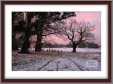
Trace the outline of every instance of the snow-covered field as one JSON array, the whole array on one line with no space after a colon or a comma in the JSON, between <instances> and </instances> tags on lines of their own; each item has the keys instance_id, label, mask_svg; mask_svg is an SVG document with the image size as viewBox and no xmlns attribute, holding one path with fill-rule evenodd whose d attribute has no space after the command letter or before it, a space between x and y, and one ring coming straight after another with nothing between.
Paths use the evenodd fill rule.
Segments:
<instances>
[{"instance_id":1,"label":"snow-covered field","mask_svg":"<svg viewBox=\"0 0 113 84\"><path fill-rule=\"evenodd\" d=\"M102 50L99 48L77 48L77 52L100 52ZM68 52L72 52L73 49L71 48L44 48L42 49L46 51L49 50L59 51Z\"/></svg>"},{"instance_id":2,"label":"snow-covered field","mask_svg":"<svg viewBox=\"0 0 113 84\"><path fill-rule=\"evenodd\" d=\"M82 49L78 48L77 51L77 53L72 53L72 48L59 48L61 49L57 48L52 48L48 50L48 48L44 48L42 52L38 53L28 54L20 54L16 52L13 52L13 59L12 70L15 71L100 71L101 69L101 56L100 49ZM59 52L60 51L62 52Z\"/></svg>"}]
</instances>

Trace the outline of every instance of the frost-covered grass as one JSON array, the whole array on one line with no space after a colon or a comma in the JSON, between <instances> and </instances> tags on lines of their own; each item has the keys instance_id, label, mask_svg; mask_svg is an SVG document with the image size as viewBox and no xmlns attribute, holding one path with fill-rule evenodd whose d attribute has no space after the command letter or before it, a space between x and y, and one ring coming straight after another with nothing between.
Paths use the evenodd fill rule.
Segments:
<instances>
[{"instance_id":1,"label":"frost-covered grass","mask_svg":"<svg viewBox=\"0 0 113 84\"><path fill-rule=\"evenodd\" d=\"M13 55L12 70L17 71L100 71L101 69L101 53L99 52L79 52L75 53L69 52L60 51L52 50L48 50L40 52L39 52L28 54L21 54L14 51L13 50Z\"/></svg>"}]
</instances>

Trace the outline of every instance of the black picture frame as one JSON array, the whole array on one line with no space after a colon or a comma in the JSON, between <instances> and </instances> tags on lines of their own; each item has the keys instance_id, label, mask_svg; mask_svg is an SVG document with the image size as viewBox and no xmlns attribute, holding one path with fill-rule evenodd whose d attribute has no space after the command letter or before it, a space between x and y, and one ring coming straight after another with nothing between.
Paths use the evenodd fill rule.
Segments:
<instances>
[{"instance_id":1,"label":"black picture frame","mask_svg":"<svg viewBox=\"0 0 113 84\"><path fill-rule=\"evenodd\" d=\"M2 66L1 71L1 76L2 82L111 82L111 1L1 1L1 10L2 8L1 13L2 14L1 21L2 19L1 23L2 25L1 30L2 28L1 35L2 39L1 40L1 46L2 44L1 49L2 49L1 52L1 68ZM5 23L4 25L5 19L5 8L4 10L5 5L7 5L8 4L13 5L22 4L26 4L24 5L29 4L31 5L38 4L36 5L41 4L45 4L43 5L47 4L51 5L52 4L70 4L71 6L71 4L75 5L73 4L77 5L75 4L86 5L94 5L92 4L100 5L104 5L102 4L108 5L108 29L109 27L108 32L108 78L106 79L5 79L5 74L4 76L5 72L5 53L8 53L6 52L5 51L5 33L4 35L5 29Z\"/></svg>"}]
</instances>

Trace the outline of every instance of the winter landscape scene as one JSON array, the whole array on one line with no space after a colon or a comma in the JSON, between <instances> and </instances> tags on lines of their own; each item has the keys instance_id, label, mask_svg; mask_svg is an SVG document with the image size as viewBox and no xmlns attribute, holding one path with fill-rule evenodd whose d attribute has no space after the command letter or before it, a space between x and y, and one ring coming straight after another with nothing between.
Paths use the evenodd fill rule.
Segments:
<instances>
[{"instance_id":1,"label":"winter landscape scene","mask_svg":"<svg viewBox=\"0 0 113 84\"><path fill-rule=\"evenodd\" d=\"M15 71L101 71L101 23L100 12L12 12L12 70Z\"/></svg>"}]
</instances>

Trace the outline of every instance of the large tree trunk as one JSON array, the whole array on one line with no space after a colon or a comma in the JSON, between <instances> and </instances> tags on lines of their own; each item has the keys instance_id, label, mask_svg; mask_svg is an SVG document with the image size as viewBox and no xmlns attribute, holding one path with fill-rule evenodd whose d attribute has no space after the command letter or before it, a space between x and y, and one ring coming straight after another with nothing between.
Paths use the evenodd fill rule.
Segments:
<instances>
[{"instance_id":1,"label":"large tree trunk","mask_svg":"<svg viewBox=\"0 0 113 84\"><path fill-rule=\"evenodd\" d=\"M77 45L74 41L72 46L73 48L73 52L77 53L76 52Z\"/></svg>"},{"instance_id":2,"label":"large tree trunk","mask_svg":"<svg viewBox=\"0 0 113 84\"><path fill-rule=\"evenodd\" d=\"M38 24L36 25L38 25L36 30L37 32L37 40L35 50L36 51L40 52L42 49L42 35L43 31L42 26L43 28L43 23L39 21L38 20Z\"/></svg>"},{"instance_id":3,"label":"large tree trunk","mask_svg":"<svg viewBox=\"0 0 113 84\"><path fill-rule=\"evenodd\" d=\"M76 52L76 47L73 47L73 52Z\"/></svg>"},{"instance_id":4,"label":"large tree trunk","mask_svg":"<svg viewBox=\"0 0 113 84\"><path fill-rule=\"evenodd\" d=\"M26 32L25 41L24 42L20 53L29 53L28 49L29 47L29 43L30 33L28 32Z\"/></svg>"},{"instance_id":5,"label":"large tree trunk","mask_svg":"<svg viewBox=\"0 0 113 84\"><path fill-rule=\"evenodd\" d=\"M26 21L26 26L25 37L25 41L24 42L21 50L20 53L29 53L28 49L30 44L29 43L29 39L31 35L31 23L32 13L28 12L27 14L26 12L26 18L27 16Z\"/></svg>"},{"instance_id":6,"label":"large tree trunk","mask_svg":"<svg viewBox=\"0 0 113 84\"><path fill-rule=\"evenodd\" d=\"M38 15L40 16L38 21L37 22L36 28L37 34L37 40L35 50L36 51L40 52L42 49L42 39L43 27L46 21L46 13L43 12Z\"/></svg>"},{"instance_id":7,"label":"large tree trunk","mask_svg":"<svg viewBox=\"0 0 113 84\"><path fill-rule=\"evenodd\" d=\"M43 24L40 19L39 21L38 19L37 23L36 28L35 26L37 35L37 40L35 48L35 52L36 51L40 52L42 49L42 35L43 31L42 26L43 28Z\"/></svg>"}]
</instances>

